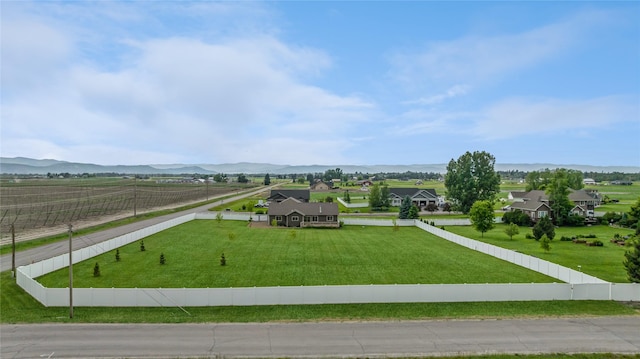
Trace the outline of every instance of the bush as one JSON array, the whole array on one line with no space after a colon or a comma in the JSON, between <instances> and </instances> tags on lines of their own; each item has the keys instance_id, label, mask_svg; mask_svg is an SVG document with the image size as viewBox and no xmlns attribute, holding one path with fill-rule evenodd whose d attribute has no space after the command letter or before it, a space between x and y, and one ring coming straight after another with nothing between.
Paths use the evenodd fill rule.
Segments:
<instances>
[{"instance_id":1,"label":"bush","mask_svg":"<svg viewBox=\"0 0 640 359\"><path fill-rule=\"evenodd\" d=\"M526 240L527 239L535 239L535 238L532 234L528 233L525 235Z\"/></svg>"},{"instance_id":2,"label":"bush","mask_svg":"<svg viewBox=\"0 0 640 359\"><path fill-rule=\"evenodd\" d=\"M513 223L519 226L531 226L532 222L531 218L526 214L520 210L514 210L516 211L507 212L503 214L502 220L505 224L509 224Z\"/></svg>"},{"instance_id":3,"label":"bush","mask_svg":"<svg viewBox=\"0 0 640 359\"><path fill-rule=\"evenodd\" d=\"M257 211L256 209L255 214L265 214L264 210L260 209L258 210Z\"/></svg>"},{"instance_id":4,"label":"bush","mask_svg":"<svg viewBox=\"0 0 640 359\"><path fill-rule=\"evenodd\" d=\"M98 262L96 262L96 263L93 270L93 276L95 277L99 277L101 275L100 270L100 268Z\"/></svg>"},{"instance_id":5,"label":"bush","mask_svg":"<svg viewBox=\"0 0 640 359\"><path fill-rule=\"evenodd\" d=\"M226 259L224 253L222 253L221 256L220 260L220 264L221 266L225 266L226 264Z\"/></svg>"},{"instance_id":6,"label":"bush","mask_svg":"<svg viewBox=\"0 0 640 359\"><path fill-rule=\"evenodd\" d=\"M593 246L602 247L604 245L602 241L598 240L594 240L587 243L588 246Z\"/></svg>"},{"instance_id":7,"label":"bush","mask_svg":"<svg viewBox=\"0 0 640 359\"><path fill-rule=\"evenodd\" d=\"M144 245L144 243L142 239L140 242L140 251L145 251L146 249Z\"/></svg>"},{"instance_id":8,"label":"bush","mask_svg":"<svg viewBox=\"0 0 640 359\"><path fill-rule=\"evenodd\" d=\"M161 252L159 261L161 265L163 265L167 262L166 261L165 257L163 253L162 254Z\"/></svg>"},{"instance_id":9,"label":"bush","mask_svg":"<svg viewBox=\"0 0 640 359\"><path fill-rule=\"evenodd\" d=\"M560 239L560 241L571 241L574 239L569 237L564 236L563 235Z\"/></svg>"},{"instance_id":10,"label":"bush","mask_svg":"<svg viewBox=\"0 0 640 359\"><path fill-rule=\"evenodd\" d=\"M119 249L116 249L115 259L118 263L121 259L120 254L119 252Z\"/></svg>"},{"instance_id":11,"label":"bush","mask_svg":"<svg viewBox=\"0 0 640 359\"><path fill-rule=\"evenodd\" d=\"M585 224L585 217L577 215L571 215L573 216L568 216L565 220L564 224L567 226L577 227L584 226Z\"/></svg>"}]
</instances>

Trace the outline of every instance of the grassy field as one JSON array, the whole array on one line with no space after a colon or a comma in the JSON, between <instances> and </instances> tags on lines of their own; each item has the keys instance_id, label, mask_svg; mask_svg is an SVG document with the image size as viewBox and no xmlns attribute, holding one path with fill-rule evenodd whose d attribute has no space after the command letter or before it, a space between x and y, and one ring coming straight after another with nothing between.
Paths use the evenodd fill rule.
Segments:
<instances>
[{"instance_id":1,"label":"grassy field","mask_svg":"<svg viewBox=\"0 0 640 359\"><path fill-rule=\"evenodd\" d=\"M617 233L623 236L634 233L631 229L609 227L604 225L600 225L588 227L563 227L555 229L555 238L551 244L551 250L547 253L540 247L540 243L532 239L526 239L525 235L532 232L530 227L520 227L519 234L510 239L504 232L506 225L500 224L492 230L487 232L483 235L469 226L447 226L446 230L471 238L538 257L576 270L580 267L582 271L607 281L627 283L626 272L622 264L625 248L608 242ZM559 241L562 236L570 237L590 234L595 234L599 240L605 244L601 247L591 247L584 244L576 244L570 241Z\"/></svg>"},{"instance_id":2,"label":"grassy field","mask_svg":"<svg viewBox=\"0 0 640 359\"><path fill-rule=\"evenodd\" d=\"M187 223L146 238L144 242L146 251L140 252L139 242L120 248L121 262L115 262L115 250L74 266L74 287L235 287L362 284L507 283L554 282L554 279L456 245L413 227L405 227L396 232L388 227L370 227L346 226L341 229L318 229L248 228L246 222L201 220ZM67 287L69 271L65 268L37 279L46 287ZM101 277L93 277L93 269L96 262L100 265ZM220 257L224 252L228 265L220 267ZM159 259L162 252L168 263L160 266Z\"/></svg>"}]
</instances>

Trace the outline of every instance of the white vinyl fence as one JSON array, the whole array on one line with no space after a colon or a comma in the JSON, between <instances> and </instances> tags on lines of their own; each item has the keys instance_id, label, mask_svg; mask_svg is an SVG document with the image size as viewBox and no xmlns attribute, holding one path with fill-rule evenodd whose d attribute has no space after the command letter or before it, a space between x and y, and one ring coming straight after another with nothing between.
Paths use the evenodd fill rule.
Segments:
<instances>
[{"instance_id":1,"label":"white vinyl fence","mask_svg":"<svg viewBox=\"0 0 640 359\"><path fill-rule=\"evenodd\" d=\"M569 283L464 284L422 284L323 286L230 288L77 288L73 288L74 306L152 307L216 306L363 303L503 301L547 300L605 300L640 301L640 285L608 283L599 279L540 259L497 247L456 235L418 221L402 221L398 220L396 224L404 226L415 225L424 230L464 246L543 273ZM69 288L45 288L33 278L68 266L68 253L39 262L17 268L17 284L45 306L69 306ZM165 222L88 247L73 252L73 263L79 262L175 226L195 219L215 218L216 213L206 213L188 215ZM391 225L391 220L365 220L359 219L350 224L361 225ZM249 214L223 213L224 219L248 220Z\"/></svg>"}]
</instances>

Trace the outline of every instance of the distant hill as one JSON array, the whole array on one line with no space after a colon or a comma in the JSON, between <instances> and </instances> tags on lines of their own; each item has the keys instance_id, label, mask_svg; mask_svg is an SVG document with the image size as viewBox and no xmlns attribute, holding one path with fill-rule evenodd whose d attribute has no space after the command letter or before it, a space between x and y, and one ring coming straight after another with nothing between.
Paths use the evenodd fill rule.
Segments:
<instances>
[{"instance_id":1,"label":"distant hill","mask_svg":"<svg viewBox=\"0 0 640 359\"><path fill-rule=\"evenodd\" d=\"M384 173L423 172L446 173L446 164L381 165L283 165L263 163L250 163L246 162L221 164L163 164L141 165L117 165L109 166L93 164L68 162L51 159L33 159L21 157L12 158L0 157L0 173L24 175L29 174L43 175L49 173L69 173L73 174L94 173L138 174L143 175L166 174L176 175L197 173L202 174L214 174L218 173L233 174L243 173L248 174L287 174L322 173L329 169L339 168L345 173ZM564 168L579 170L585 172L605 172L640 173L640 166L601 166L537 163L533 164L496 164L495 169L499 171L517 170L527 172L544 169Z\"/></svg>"}]
</instances>

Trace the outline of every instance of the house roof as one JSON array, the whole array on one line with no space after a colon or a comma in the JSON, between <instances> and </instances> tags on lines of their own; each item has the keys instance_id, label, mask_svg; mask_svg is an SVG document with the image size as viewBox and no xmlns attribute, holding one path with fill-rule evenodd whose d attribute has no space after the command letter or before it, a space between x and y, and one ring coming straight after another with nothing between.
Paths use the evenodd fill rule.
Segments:
<instances>
[{"instance_id":1,"label":"house roof","mask_svg":"<svg viewBox=\"0 0 640 359\"><path fill-rule=\"evenodd\" d=\"M278 189L274 190L271 190L271 193L267 200L271 200L275 198L289 198L291 197L300 200L309 201L310 197L310 193L308 189Z\"/></svg>"},{"instance_id":2,"label":"house roof","mask_svg":"<svg viewBox=\"0 0 640 359\"><path fill-rule=\"evenodd\" d=\"M549 200L548 196L545 191L541 190L534 190L527 192L511 192L513 198L521 198L527 201L548 202ZM584 190L577 190L569 189L570 192L568 196L568 199L573 202L594 201L594 197Z\"/></svg>"},{"instance_id":3,"label":"house roof","mask_svg":"<svg viewBox=\"0 0 640 359\"><path fill-rule=\"evenodd\" d=\"M431 189L409 188L389 188L389 192L390 196L397 196L403 198L406 196L412 198L416 196L421 193L426 197L430 197L437 198L437 195L435 189Z\"/></svg>"},{"instance_id":4,"label":"house roof","mask_svg":"<svg viewBox=\"0 0 640 359\"><path fill-rule=\"evenodd\" d=\"M268 211L268 215L288 215L294 212L296 212L306 216L313 215L311 216L320 215L337 216L339 213L339 206L335 203L327 203L313 202L311 203L298 201L294 198L289 198L279 203L270 204Z\"/></svg>"},{"instance_id":5,"label":"house roof","mask_svg":"<svg viewBox=\"0 0 640 359\"><path fill-rule=\"evenodd\" d=\"M551 209L550 208L546 203L538 201L534 201L530 200L529 201L519 202L515 202L509 206L512 210L517 209L528 211L536 211L541 207L546 207L547 209Z\"/></svg>"}]
</instances>

